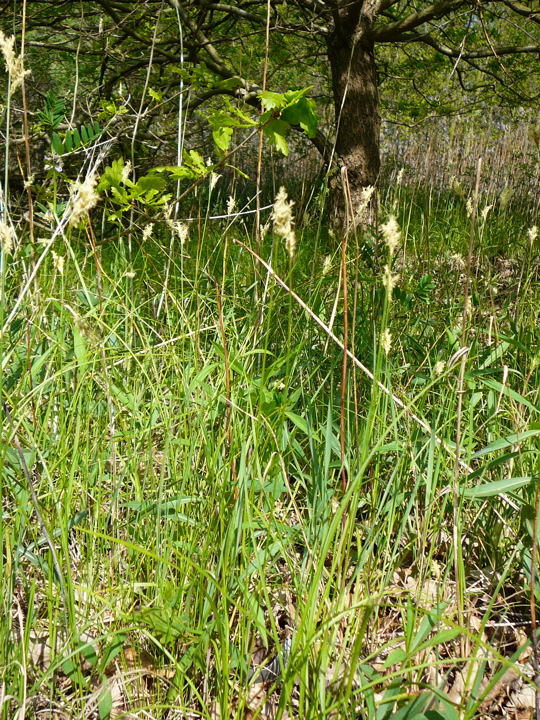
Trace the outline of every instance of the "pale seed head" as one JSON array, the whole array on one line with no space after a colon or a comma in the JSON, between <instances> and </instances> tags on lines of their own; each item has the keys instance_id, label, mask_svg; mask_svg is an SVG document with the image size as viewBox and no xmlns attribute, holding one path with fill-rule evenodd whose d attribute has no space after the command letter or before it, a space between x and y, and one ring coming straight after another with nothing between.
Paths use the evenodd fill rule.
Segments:
<instances>
[{"instance_id":1,"label":"pale seed head","mask_svg":"<svg viewBox=\"0 0 540 720\"><path fill-rule=\"evenodd\" d=\"M391 333L387 327L381 334L381 346L384 351L386 356L388 356L391 350L392 340Z\"/></svg>"},{"instance_id":2,"label":"pale seed head","mask_svg":"<svg viewBox=\"0 0 540 720\"><path fill-rule=\"evenodd\" d=\"M93 175L88 175L83 182L75 181L70 190L71 197L70 201L71 209L71 213L69 221L70 226L78 227L82 219L87 217L89 212L97 203L99 199L99 195L95 191L95 187L98 179Z\"/></svg>"},{"instance_id":3,"label":"pale seed head","mask_svg":"<svg viewBox=\"0 0 540 720\"><path fill-rule=\"evenodd\" d=\"M401 236L401 232L395 216L391 215L388 219L386 223L382 224L380 228L385 242L388 248L390 256L393 255L400 242Z\"/></svg>"},{"instance_id":4,"label":"pale seed head","mask_svg":"<svg viewBox=\"0 0 540 720\"><path fill-rule=\"evenodd\" d=\"M14 246L16 236L14 228L4 220L0 220L0 246L1 250L5 253L10 254Z\"/></svg>"},{"instance_id":5,"label":"pale seed head","mask_svg":"<svg viewBox=\"0 0 540 720\"><path fill-rule=\"evenodd\" d=\"M274 232L285 240L286 248L291 259L294 257L296 246L296 240L293 225L292 208L294 204L292 201L288 201L288 197L285 189L282 185L276 197L273 209L272 216Z\"/></svg>"}]
</instances>

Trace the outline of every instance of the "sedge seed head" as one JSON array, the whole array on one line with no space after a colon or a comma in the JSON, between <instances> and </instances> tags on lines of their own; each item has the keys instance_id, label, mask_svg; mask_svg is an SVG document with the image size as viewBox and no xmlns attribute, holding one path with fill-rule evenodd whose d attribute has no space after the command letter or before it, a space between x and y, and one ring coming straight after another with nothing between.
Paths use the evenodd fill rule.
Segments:
<instances>
[{"instance_id":1,"label":"sedge seed head","mask_svg":"<svg viewBox=\"0 0 540 720\"><path fill-rule=\"evenodd\" d=\"M58 254L54 251L51 251L52 255L53 265L56 271L61 275L63 275L64 271L65 260L64 256Z\"/></svg>"},{"instance_id":2,"label":"sedge seed head","mask_svg":"<svg viewBox=\"0 0 540 720\"><path fill-rule=\"evenodd\" d=\"M388 248L390 256L393 255L401 240L401 232L395 216L391 215L386 223L382 224L380 228L385 242Z\"/></svg>"},{"instance_id":3,"label":"sedge seed head","mask_svg":"<svg viewBox=\"0 0 540 720\"><path fill-rule=\"evenodd\" d=\"M233 196L229 196L227 203L226 210L228 215L232 215L234 211L236 206L236 201L234 197Z\"/></svg>"},{"instance_id":4,"label":"sedge seed head","mask_svg":"<svg viewBox=\"0 0 540 720\"><path fill-rule=\"evenodd\" d=\"M442 360L438 360L440 361L437 361L434 367L434 372L436 376L437 376L441 375L444 370L446 366L446 362Z\"/></svg>"},{"instance_id":5,"label":"sedge seed head","mask_svg":"<svg viewBox=\"0 0 540 720\"><path fill-rule=\"evenodd\" d=\"M399 275L392 273L391 269L387 264L384 269L383 278L383 284L386 290L388 303L391 301L392 297L393 290L399 278Z\"/></svg>"},{"instance_id":6,"label":"sedge seed head","mask_svg":"<svg viewBox=\"0 0 540 720\"><path fill-rule=\"evenodd\" d=\"M381 346L387 357L391 350L392 340L391 333L387 327L381 334Z\"/></svg>"},{"instance_id":7,"label":"sedge seed head","mask_svg":"<svg viewBox=\"0 0 540 720\"><path fill-rule=\"evenodd\" d=\"M322 269L322 273L323 277L327 275L330 272L332 264L331 257L330 255L327 255L324 260Z\"/></svg>"},{"instance_id":8,"label":"sedge seed head","mask_svg":"<svg viewBox=\"0 0 540 720\"><path fill-rule=\"evenodd\" d=\"M274 231L277 235L283 238L285 242L286 248L291 259L294 258L296 247L296 242L292 212L293 202L289 200L285 189L282 185L276 197L273 209L272 216Z\"/></svg>"},{"instance_id":9,"label":"sedge seed head","mask_svg":"<svg viewBox=\"0 0 540 720\"><path fill-rule=\"evenodd\" d=\"M2 251L7 254L10 254L14 246L15 241L16 237L15 231L13 227L2 219L0 222L0 247Z\"/></svg>"},{"instance_id":10,"label":"sedge seed head","mask_svg":"<svg viewBox=\"0 0 540 720\"><path fill-rule=\"evenodd\" d=\"M24 78L30 72L24 70L23 59L23 55L16 55L14 48L15 40L14 36L8 37L0 30L0 50L4 58L6 69L10 77L10 96L14 93L23 82Z\"/></svg>"},{"instance_id":11,"label":"sedge seed head","mask_svg":"<svg viewBox=\"0 0 540 720\"><path fill-rule=\"evenodd\" d=\"M71 197L70 201L71 209L71 213L69 221L70 226L78 227L81 221L88 216L89 211L97 204L99 197L95 190L97 179L95 175L88 175L83 182L78 181L74 182L70 190Z\"/></svg>"}]
</instances>

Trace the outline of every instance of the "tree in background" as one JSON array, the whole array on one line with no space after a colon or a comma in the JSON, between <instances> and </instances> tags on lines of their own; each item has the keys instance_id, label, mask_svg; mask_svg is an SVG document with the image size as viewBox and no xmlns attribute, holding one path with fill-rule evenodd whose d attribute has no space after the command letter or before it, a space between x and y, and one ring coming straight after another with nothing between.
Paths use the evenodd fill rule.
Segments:
<instances>
[{"instance_id":1,"label":"tree in background","mask_svg":"<svg viewBox=\"0 0 540 720\"><path fill-rule=\"evenodd\" d=\"M253 0L234 4L204 1L154 0L100 0L84 3L29 0L26 6L29 50L57 53L75 67L89 93L89 102L106 106L122 87L135 107L143 89L152 90L155 104L138 122L138 131L146 131L148 144L156 146L165 139L175 141L174 125L167 123L165 110L177 110L166 98L175 97L180 83L185 97L183 112L188 113L216 102L216 97L227 96L244 105L259 107L267 21L270 29L270 60L269 89L282 91L294 86L315 85L315 92L324 96L329 80L335 120L328 137L313 133L313 140L327 164L338 168L331 180L336 191L346 183L353 210L360 206L363 189L376 184L380 170L381 91L391 92L395 114L420 105L449 112L448 98L459 92L464 104L484 103L528 105L540 98L540 3L536 0L524 4L516 0L297 0L282 4ZM65 73L66 61L46 71ZM334 204L343 217L345 208L343 202Z\"/></svg>"}]
</instances>

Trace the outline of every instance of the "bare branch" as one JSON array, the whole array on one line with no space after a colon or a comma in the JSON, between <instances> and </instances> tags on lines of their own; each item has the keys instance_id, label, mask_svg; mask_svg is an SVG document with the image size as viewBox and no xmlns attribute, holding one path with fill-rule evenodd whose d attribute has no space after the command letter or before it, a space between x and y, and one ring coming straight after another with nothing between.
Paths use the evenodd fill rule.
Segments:
<instances>
[{"instance_id":1,"label":"bare branch","mask_svg":"<svg viewBox=\"0 0 540 720\"><path fill-rule=\"evenodd\" d=\"M528 18L534 22L540 24L540 11L536 11L529 8L521 2L515 2L511 0L502 0L503 3L513 11L518 14L524 17Z\"/></svg>"}]
</instances>

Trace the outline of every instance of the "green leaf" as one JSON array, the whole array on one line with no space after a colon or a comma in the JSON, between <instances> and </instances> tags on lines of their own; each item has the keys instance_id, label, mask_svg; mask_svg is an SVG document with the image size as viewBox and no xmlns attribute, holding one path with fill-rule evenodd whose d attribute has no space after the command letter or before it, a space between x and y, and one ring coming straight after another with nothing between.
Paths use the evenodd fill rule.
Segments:
<instances>
[{"instance_id":1,"label":"green leaf","mask_svg":"<svg viewBox=\"0 0 540 720\"><path fill-rule=\"evenodd\" d=\"M184 165L182 166L160 166L153 169L157 172L165 172L170 173L173 179L193 179L195 175L194 171L190 168Z\"/></svg>"},{"instance_id":2,"label":"green leaf","mask_svg":"<svg viewBox=\"0 0 540 720\"><path fill-rule=\"evenodd\" d=\"M86 125L82 125L80 129L80 132L83 143L85 144L89 142L89 138L87 130L85 126Z\"/></svg>"},{"instance_id":3,"label":"green leaf","mask_svg":"<svg viewBox=\"0 0 540 720\"><path fill-rule=\"evenodd\" d=\"M506 453L487 462L476 469L467 476L469 480L471 480L477 477L484 475L488 470L492 470L497 467L505 464L516 457L531 451L519 451Z\"/></svg>"},{"instance_id":4,"label":"green leaf","mask_svg":"<svg viewBox=\"0 0 540 720\"><path fill-rule=\"evenodd\" d=\"M286 107L281 114L281 119L293 126L300 126L304 131L308 137L312 138L316 135L318 124L318 117L315 111L315 105L313 101L307 98L303 97L292 105Z\"/></svg>"},{"instance_id":5,"label":"green leaf","mask_svg":"<svg viewBox=\"0 0 540 720\"><path fill-rule=\"evenodd\" d=\"M215 87L225 91L232 91L244 86L244 81L238 76L233 76L217 83Z\"/></svg>"},{"instance_id":6,"label":"green leaf","mask_svg":"<svg viewBox=\"0 0 540 720\"><path fill-rule=\"evenodd\" d=\"M77 360L79 366L83 366L87 364L88 359L88 355L87 351L86 342L80 330L77 325L73 325L73 331L74 353Z\"/></svg>"},{"instance_id":7,"label":"green leaf","mask_svg":"<svg viewBox=\"0 0 540 720\"><path fill-rule=\"evenodd\" d=\"M229 147L232 137L233 133L233 129L230 127L221 126L213 130L212 135L214 141L219 149L223 151L227 151Z\"/></svg>"},{"instance_id":8,"label":"green leaf","mask_svg":"<svg viewBox=\"0 0 540 720\"><path fill-rule=\"evenodd\" d=\"M102 192L111 188L114 187L120 188L123 183L123 179L122 176L125 165L124 159L121 157L112 161L111 165L105 168L100 178L97 188L98 192Z\"/></svg>"},{"instance_id":9,"label":"green leaf","mask_svg":"<svg viewBox=\"0 0 540 720\"><path fill-rule=\"evenodd\" d=\"M289 150L285 137L286 134L290 128L289 124L279 119L275 119L270 121L263 127L263 131L270 143L278 149L284 156L288 156Z\"/></svg>"},{"instance_id":10,"label":"green leaf","mask_svg":"<svg viewBox=\"0 0 540 720\"><path fill-rule=\"evenodd\" d=\"M67 152L71 152L73 148L73 137L72 132L68 130L65 134L64 143L65 151Z\"/></svg>"},{"instance_id":11,"label":"green leaf","mask_svg":"<svg viewBox=\"0 0 540 720\"><path fill-rule=\"evenodd\" d=\"M463 491L464 496L472 498L480 498L491 497L503 493L510 492L525 486L539 479L532 477L515 477L491 482L479 485L473 488L468 488Z\"/></svg>"},{"instance_id":12,"label":"green leaf","mask_svg":"<svg viewBox=\"0 0 540 720\"><path fill-rule=\"evenodd\" d=\"M492 378L484 377L478 375L477 377L478 381L504 395L523 405L537 414L538 409L535 405L518 393L507 386Z\"/></svg>"},{"instance_id":13,"label":"green leaf","mask_svg":"<svg viewBox=\"0 0 540 720\"><path fill-rule=\"evenodd\" d=\"M302 432L307 435L309 435L308 425L305 419L297 414L291 411L286 411L285 413L286 417L290 419L293 424Z\"/></svg>"},{"instance_id":14,"label":"green leaf","mask_svg":"<svg viewBox=\"0 0 540 720\"><path fill-rule=\"evenodd\" d=\"M390 720L425 720L425 716L423 713L424 708L428 703L431 697L427 694L423 694L416 697L395 713L392 715Z\"/></svg>"},{"instance_id":15,"label":"green leaf","mask_svg":"<svg viewBox=\"0 0 540 720\"><path fill-rule=\"evenodd\" d=\"M210 168L206 166L204 160L200 154L194 150L190 150L186 155L185 159L187 163L202 174L206 173Z\"/></svg>"},{"instance_id":16,"label":"green leaf","mask_svg":"<svg viewBox=\"0 0 540 720\"><path fill-rule=\"evenodd\" d=\"M122 649L127 637L125 632L120 632L115 634L112 641L104 650L100 663L102 672L105 672L106 669Z\"/></svg>"},{"instance_id":17,"label":"green leaf","mask_svg":"<svg viewBox=\"0 0 540 720\"><path fill-rule=\"evenodd\" d=\"M98 708L99 720L109 720L113 707L113 701L111 692L109 687L105 687L99 699L98 704Z\"/></svg>"},{"instance_id":18,"label":"green leaf","mask_svg":"<svg viewBox=\"0 0 540 720\"><path fill-rule=\"evenodd\" d=\"M540 429L533 429L507 436L503 438L499 438L480 450L476 451L471 457L471 459L476 459L492 452L495 452L508 447L516 445L529 438L540 435Z\"/></svg>"},{"instance_id":19,"label":"green leaf","mask_svg":"<svg viewBox=\"0 0 540 720\"><path fill-rule=\"evenodd\" d=\"M267 111L276 108L281 109L287 105L287 100L283 94L273 92L269 91L261 91L259 95L263 109Z\"/></svg>"},{"instance_id":20,"label":"green leaf","mask_svg":"<svg viewBox=\"0 0 540 720\"><path fill-rule=\"evenodd\" d=\"M73 139L74 147L75 149L79 148L82 144L81 137L77 128L75 128L73 132Z\"/></svg>"},{"instance_id":21,"label":"green leaf","mask_svg":"<svg viewBox=\"0 0 540 720\"><path fill-rule=\"evenodd\" d=\"M153 174L147 174L138 179L137 183L134 187L140 191L146 193L152 190L159 192L165 189L166 185L165 180L161 177L157 175Z\"/></svg>"},{"instance_id":22,"label":"green leaf","mask_svg":"<svg viewBox=\"0 0 540 720\"><path fill-rule=\"evenodd\" d=\"M61 138L57 132L52 133L51 143L53 151L58 155L63 155L64 150Z\"/></svg>"},{"instance_id":23,"label":"green leaf","mask_svg":"<svg viewBox=\"0 0 540 720\"><path fill-rule=\"evenodd\" d=\"M228 164L227 163L225 167L226 167L230 168L240 175L240 176L244 178L249 179L249 177L246 173L242 171L238 168L232 165Z\"/></svg>"}]
</instances>

